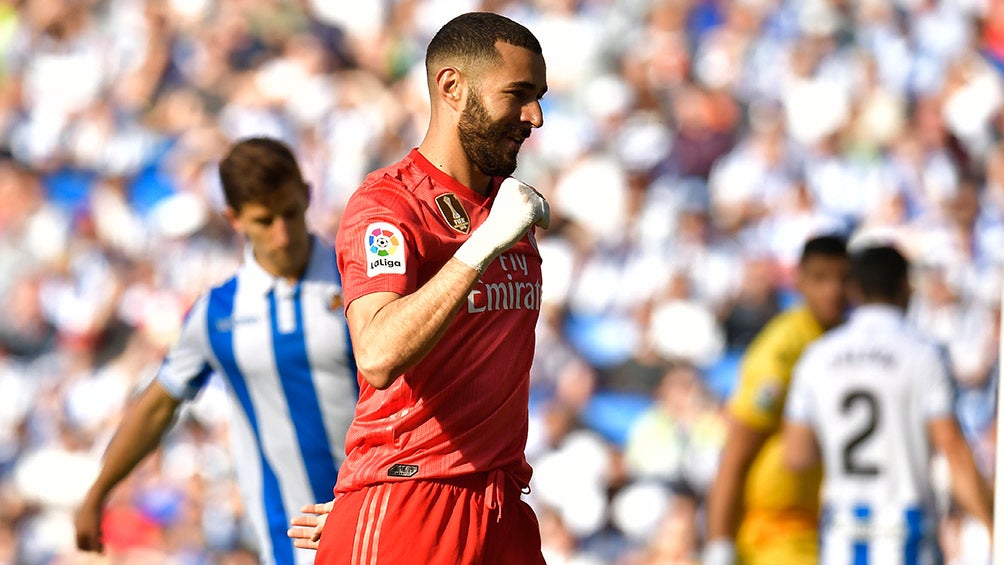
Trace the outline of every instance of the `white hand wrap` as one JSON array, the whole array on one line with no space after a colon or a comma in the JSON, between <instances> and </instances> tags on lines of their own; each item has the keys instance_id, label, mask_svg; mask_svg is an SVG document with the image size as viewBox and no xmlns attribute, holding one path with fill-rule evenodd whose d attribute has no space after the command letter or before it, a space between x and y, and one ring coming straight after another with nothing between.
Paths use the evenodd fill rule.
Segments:
<instances>
[{"instance_id":1,"label":"white hand wrap","mask_svg":"<svg viewBox=\"0 0 1004 565\"><path fill-rule=\"evenodd\" d=\"M735 565L736 561L735 545L731 540L719 538L708 542L704 548L702 562L703 565Z\"/></svg>"},{"instance_id":2,"label":"white hand wrap","mask_svg":"<svg viewBox=\"0 0 1004 565\"><path fill-rule=\"evenodd\" d=\"M535 224L546 229L549 224L549 206L546 200L532 188L511 177L503 181L494 200L488 217L457 250L453 257L481 273L503 251L511 247L525 235L531 226Z\"/></svg>"}]
</instances>

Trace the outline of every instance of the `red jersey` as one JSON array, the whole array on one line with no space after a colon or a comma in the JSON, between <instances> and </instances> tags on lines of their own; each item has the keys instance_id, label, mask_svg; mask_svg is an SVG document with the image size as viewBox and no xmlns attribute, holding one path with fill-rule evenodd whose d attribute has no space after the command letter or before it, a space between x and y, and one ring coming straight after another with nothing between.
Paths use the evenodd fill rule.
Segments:
<instances>
[{"instance_id":1,"label":"red jersey","mask_svg":"<svg viewBox=\"0 0 1004 565\"><path fill-rule=\"evenodd\" d=\"M534 330L541 303L541 259L531 232L510 249L502 253L487 268L437 345L416 365L384 390L377 390L360 378L360 393L355 415L346 437L347 456L340 469L335 493L352 491L368 485L390 481L449 477L504 468L522 485L528 485L531 471L524 454L528 423L529 372L535 343ZM488 215L494 198L481 196L431 164L415 149L403 161L370 174L349 200L335 242L346 307L363 295L385 291L407 296L430 280ZM495 178L490 192L493 196L503 178Z\"/></svg>"}]
</instances>

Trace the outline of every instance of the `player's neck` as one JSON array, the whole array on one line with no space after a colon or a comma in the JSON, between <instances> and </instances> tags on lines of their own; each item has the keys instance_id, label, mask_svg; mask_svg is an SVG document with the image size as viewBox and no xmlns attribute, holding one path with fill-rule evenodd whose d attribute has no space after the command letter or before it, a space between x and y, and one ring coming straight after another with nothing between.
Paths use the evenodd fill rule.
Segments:
<instances>
[{"instance_id":1,"label":"player's neck","mask_svg":"<svg viewBox=\"0 0 1004 565\"><path fill-rule=\"evenodd\" d=\"M874 307L895 309L897 311L901 313L905 312L907 308L907 304L899 300L883 299L865 299L861 302L859 307L863 307L870 306Z\"/></svg>"},{"instance_id":2,"label":"player's neck","mask_svg":"<svg viewBox=\"0 0 1004 565\"><path fill-rule=\"evenodd\" d=\"M313 250L314 240L310 237L306 247L306 251L296 265L292 265L288 267L284 267L261 259L255 251L254 254L254 259L265 272L274 277L283 279L288 283L295 286L304 276L308 267Z\"/></svg>"},{"instance_id":3,"label":"player's neck","mask_svg":"<svg viewBox=\"0 0 1004 565\"><path fill-rule=\"evenodd\" d=\"M487 196L490 186L491 178L478 170L467 158L458 141L444 143L437 140L431 131L417 149L431 164L473 191L483 196Z\"/></svg>"}]
</instances>

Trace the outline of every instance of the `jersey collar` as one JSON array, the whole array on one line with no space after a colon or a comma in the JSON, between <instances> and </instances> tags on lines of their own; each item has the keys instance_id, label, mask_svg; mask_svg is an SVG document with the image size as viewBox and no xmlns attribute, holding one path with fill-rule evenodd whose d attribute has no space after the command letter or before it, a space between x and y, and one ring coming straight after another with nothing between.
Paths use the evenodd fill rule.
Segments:
<instances>
[{"instance_id":1,"label":"jersey collar","mask_svg":"<svg viewBox=\"0 0 1004 565\"><path fill-rule=\"evenodd\" d=\"M466 199L481 204L487 202L495 193L504 178L498 177L492 177L490 195L483 196L455 179L434 165L423 155L419 152L417 148L413 148L409 154L409 158L415 163L417 167L429 176L435 184L442 188L449 190Z\"/></svg>"},{"instance_id":2,"label":"jersey collar","mask_svg":"<svg viewBox=\"0 0 1004 565\"><path fill-rule=\"evenodd\" d=\"M241 285L250 291L266 295L278 285L281 278L271 274L263 268L254 256L253 250L250 244L246 244L244 251L244 260L241 272ZM317 269L317 265L323 253L323 244L315 235L311 234L311 250L306 270L298 282L301 282L311 276L313 271Z\"/></svg>"},{"instance_id":3,"label":"jersey collar","mask_svg":"<svg viewBox=\"0 0 1004 565\"><path fill-rule=\"evenodd\" d=\"M881 324L882 325L898 325L902 323L904 319L904 314L902 310L894 306L886 304L866 304L856 308L850 318L856 323L863 323L871 325Z\"/></svg>"},{"instance_id":4,"label":"jersey collar","mask_svg":"<svg viewBox=\"0 0 1004 565\"><path fill-rule=\"evenodd\" d=\"M809 334L820 335L824 333L825 329L815 317L807 306L803 305L797 308L794 312L795 317L805 332Z\"/></svg>"}]
</instances>

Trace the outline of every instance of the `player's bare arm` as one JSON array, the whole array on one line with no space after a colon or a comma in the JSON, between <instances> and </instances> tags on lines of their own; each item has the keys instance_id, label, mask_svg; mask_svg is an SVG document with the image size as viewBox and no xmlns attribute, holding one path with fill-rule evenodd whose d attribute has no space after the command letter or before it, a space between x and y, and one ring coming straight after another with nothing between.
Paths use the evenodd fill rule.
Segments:
<instances>
[{"instance_id":1,"label":"player's bare arm","mask_svg":"<svg viewBox=\"0 0 1004 565\"><path fill-rule=\"evenodd\" d=\"M992 531L993 499L990 489L977 468L971 452L954 416L948 416L928 421L928 432L933 448L944 454L949 464L953 495L962 508L986 526L988 531Z\"/></svg>"},{"instance_id":2,"label":"player's bare arm","mask_svg":"<svg viewBox=\"0 0 1004 565\"><path fill-rule=\"evenodd\" d=\"M789 421L785 423L783 431L783 447L785 464L792 472L803 472L813 468L821 462L821 457L817 439L813 430L809 425Z\"/></svg>"},{"instance_id":3,"label":"player's bare arm","mask_svg":"<svg viewBox=\"0 0 1004 565\"><path fill-rule=\"evenodd\" d=\"M359 373L373 388L384 389L390 386L396 378L420 361L439 341L454 315L478 280L479 272L452 258L436 275L414 293L404 296L389 292L378 292L358 298L349 305L346 314Z\"/></svg>"},{"instance_id":4,"label":"player's bare arm","mask_svg":"<svg viewBox=\"0 0 1004 565\"><path fill-rule=\"evenodd\" d=\"M546 202L540 194L526 185L510 178L503 182L496 196L489 216L436 275L412 294L403 296L390 292L373 293L354 300L347 308L346 315L359 372L370 385L378 389L386 389L402 374L421 360L438 342L455 314L477 282L481 273L501 252L513 246L535 225L546 227L549 221L549 210Z\"/></svg>"},{"instance_id":5,"label":"player's bare arm","mask_svg":"<svg viewBox=\"0 0 1004 565\"><path fill-rule=\"evenodd\" d=\"M751 427L730 416L728 420L728 432L727 439L722 451L717 475L709 493L708 504L708 540L731 540L735 538L742 512L743 486L749 469L754 459L768 437L767 433Z\"/></svg>"},{"instance_id":6,"label":"player's bare arm","mask_svg":"<svg viewBox=\"0 0 1004 565\"><path fill-rule=\"evenodd\" d=\"M159 382L153 381L141 394L135 402L126 412L105 453L102 467L98 477L88 492L77 514L75 521L78 548L87 551L103 551L101 516L106 498L111 491L142 459L156 448L163 434L171 424L180 401L171 396Z\"/></svg>"}]
</instances>

